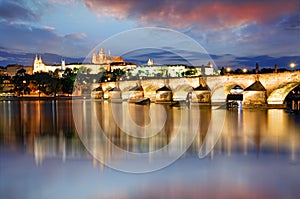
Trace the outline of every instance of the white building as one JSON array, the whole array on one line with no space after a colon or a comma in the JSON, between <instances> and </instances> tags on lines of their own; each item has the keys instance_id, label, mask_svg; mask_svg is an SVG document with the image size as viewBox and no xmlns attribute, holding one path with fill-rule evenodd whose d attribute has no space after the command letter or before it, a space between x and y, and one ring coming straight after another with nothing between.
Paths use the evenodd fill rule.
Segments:
<instances>
[{"instance_id":1,"label":"white building","mask_svg":"<svg viewBox=\"0 0 300 199\"><path fill-rule=\"evenodd\" d=\"M37 72L48 72L48 70L46 66L43 62L41 56L37 57L39 56L37 54L34 60L34 67L33 71L34 73Z\"/></svg>"}]
</instances>

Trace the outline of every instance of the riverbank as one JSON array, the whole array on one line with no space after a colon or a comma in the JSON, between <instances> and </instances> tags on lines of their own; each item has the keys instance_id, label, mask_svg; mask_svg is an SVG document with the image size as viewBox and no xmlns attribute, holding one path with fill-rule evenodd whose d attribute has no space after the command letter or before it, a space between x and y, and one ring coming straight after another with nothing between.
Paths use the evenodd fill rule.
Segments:
<instances>
[{"instance_id":1,"label":"riverbank","mask_svg":"<svg viewBox=\"0 0 300 199\"><path fill-rule=\"evenodd\" d=\"M81 99L85 99L88 97L82 96L55 96L57 97L51 96L26 96L18 97L14 96L12 97L0 97L0 101L21 101L23 100L28 101L45 100L66 100Z\"/></svg>"},{"instance_id":2,"label":"riverbank","mask_svg":"<svg viewBox=\"0 0 300 199\"><path fill-rule=\"evenodd\" d=\"M43 101L62 100L78 100L82 99L97 100L106 100L111 101L108 99L95 99L90 97L90 95L82 96L55 96L57 97L51 96L43 96L29 95L25 95L23 96L18 97L16 96L12 96L0 97L0 101L37 101L41 100ZM243 103L242 108L245 109L285 109L287 108L286 104L275 104L255 105L244 105ZM226 104L222 102L216 102L209 104L193 103L190 105L196 106L198 105L202 107L221 106L226 106ZM124 101L128 101L126 100L119 99L118 102L122 103ZM170 104L176 104L177 100L172 102L167 102ZM151 103L156 103L152 101L151 101Z\"/></svg>"}]
</instances>

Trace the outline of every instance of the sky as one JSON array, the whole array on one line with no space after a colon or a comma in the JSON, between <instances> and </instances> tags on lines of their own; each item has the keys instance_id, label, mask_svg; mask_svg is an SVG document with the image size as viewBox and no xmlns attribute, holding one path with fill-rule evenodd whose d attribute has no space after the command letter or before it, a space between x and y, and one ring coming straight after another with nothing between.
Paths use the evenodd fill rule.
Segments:
<instances>
[{"instance_id":1,"label":"sky","mask_svg":"<svg viewBox=\"0 0 300 199\"><path fill-rule=\"evenodd\" d=\"M137 28L152 27L166 28L184 34L199 43L207 53L213 57L219 65L226 64L236 64L243 63L252 64L252 58L263 57L278 59L284 57L286 61L300 60L300 29L299 0L239 0L171 0L109 0L44 0L39 1L27 0L0 0L0 65L14 60L23 64L32 64L28 56L22 60L20 55L51 53L64 57L75 58L84 58L99 44L117 34ZM109 49L114 56L118 49ZM130 45L126 39L120 45ZM242 58L246 62L239 62Z\"/></svg>"}]
</instances>

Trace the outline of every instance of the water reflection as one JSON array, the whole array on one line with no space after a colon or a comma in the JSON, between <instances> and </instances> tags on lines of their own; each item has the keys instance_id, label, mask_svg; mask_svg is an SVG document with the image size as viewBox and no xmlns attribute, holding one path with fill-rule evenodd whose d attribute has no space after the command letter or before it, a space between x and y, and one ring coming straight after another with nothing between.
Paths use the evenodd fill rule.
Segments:
<instances>
[{"instance_id":1,"label":"water reflection","mask_svg":"<svg viewBox=\"0 0 300 199\"><path fill-rule=\"evenodd\" d=\"M66 156L71 157L81 157L82 155L87 156L87 154L76 133L71 108L71 101L58 101L55 100L51 101L6 101L0 102L0 109L1 117L0 124L1 148L7 148L18 151L23 151L34 155L37 164L40 164L44 158L59 157L65 160Z\"/></svg>"},{"instance_id":2,"label":"water reflection","mask_svg":"<svg viewBox=\"0 0 300 199\"><path fill-rule=\"evenodd\" d=\"M151 119L150 106L146 106L123 103L112 103L97 101L58 101L16 101L0 102L1 119L0 124L1 148L7 148L11 150L21 150L34 155L37 163L40 164L44 158L58 157L64 160L69 157L73 158L90 157L78 136L73 119L72 102L81 110L74 116L80 118L81 124L77 124L85 133L85 139L89 141L88 145L93 146L94 153L100 153L103 159L111 158L112 152L112 146L116 146L123 150L138 153L143 153L155 151L169 144L177 135L180 125L186 125L181 138L177 141L176 146L180 150L186 147L182 142L187 139L193 126L189 121L199 116L198 132L188 152L192 154L198 151L204 140L211 120L212 110L207 108L192 107L190 110L186 107L181 108L164 105L150 104L154 107L163 106L164 114L161 109L154 109ZM258 159L260 153L289 153L291 159L295 160L299 151L299 135L298 131L299 125L287 114L283 110L275 109L259 110L227 111L223 131L214 149L210 154L211 159L216 152L230 156L233 153L242 152L245 156L249 153L255 153ZM97 134L97 125L99 125L111 143L104 148L99 146ZM97 117L96 121L90 118L93 112ZM136 123L135 128L128 124L132 122Z\"/></svg>"},{"instance_id":3,"label":"water reflection","mask_svg":"<svg viewBox=\"0 0 300 199\"><path fill-rule=\"evenodd\" d=\"M164 106L166 125L160 126L164 116L160 109L155 109L159 105L141 106L130 104L111 104L106 102L82 100L70 101L0 101L0 166L0 195L9 198L137 198L200 198L298 198L300 193L297 186L300 182L299 171L299 136L300 118L296 115L289 115L283 110L276 109L264 110L246 110L226 111L226 117L222 132L216 145L207 158L199 159L197 155L200 147L208 136L206 133L213 118L214 110L195 107L189 108L183 108ZM105 167L90 155L91 151L105 163L117 158L119 164L123 164L127 157L114 153L114 146L127 151L139 153L155 151L169 143L176 137L176 132L182 125L186 127L178 140L171 149L175 151L185 147L183 141L189 138L193 125L198 120L198 130L188 151L171 166L153 173L138 175L125 174ZM111 142L106 145L99 146L97 130L97 125L103 128L106 136ZM93 150L88 152L80 139L75 126L82 129ZM123 131L130 129L130 119L123 116L128 112L140 131L128 134ZM142 136L155 131L159 131L148 138L137 138L136 134ZM71 105L75 105L82 112L74 114ZM72 117L78 117L80 122L75 125ZM156 111L155 117L151 117L150 113L152 108ZM152 122L157 126L142 129ZM124 124L121 129L115 120ZM92 115L96 115L95 120L90 119ZM113 117L112 108L117 112ZM99 173L98 165L103 169ZM132 159L133 164L138 163ZM151 158L146 160L151 163Z\"/></svg>"}]
</instances>

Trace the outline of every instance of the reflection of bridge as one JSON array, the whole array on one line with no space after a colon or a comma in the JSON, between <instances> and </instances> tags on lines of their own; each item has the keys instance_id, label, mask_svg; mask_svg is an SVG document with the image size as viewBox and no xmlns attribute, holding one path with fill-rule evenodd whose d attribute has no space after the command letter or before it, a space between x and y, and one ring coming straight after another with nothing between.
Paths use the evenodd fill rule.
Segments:
<instances>
[{"instance_id":1,"label":"reflection of bridge","mask_svg":"<svg viewBox=\"0 0 300 199\"><path fill-rule=\"evenodd\" d=\"M268 104L284 104L284 101L289 92L290 92L296 87L300 84L300 71L296 71L292 72L277 73L263 74L249 74L233 75L215 76L211 76L203 77L203 79L206 83L210 89L212 102L225 102L228 94L230 94L230 90L237 85L244 89L248 87L253 84L257 80L259 80L266 90L266 99ZM191 78L171 78L166 81L165 79L155 79L141 80L141 84L144 89L145 96L151 97L155 96L155 91L159 88L163 86L168 83L173 92L173 96L180 99L180 98L185 99L188 91L193 87L199 86L199 77L195 77ZM120 81L119 86L123 93L127 91L136 85L137 81ZM107 82L102 84L103 90L106 91L110 88L117 86L115 82Z\"/></svg>"}]
</instances>

